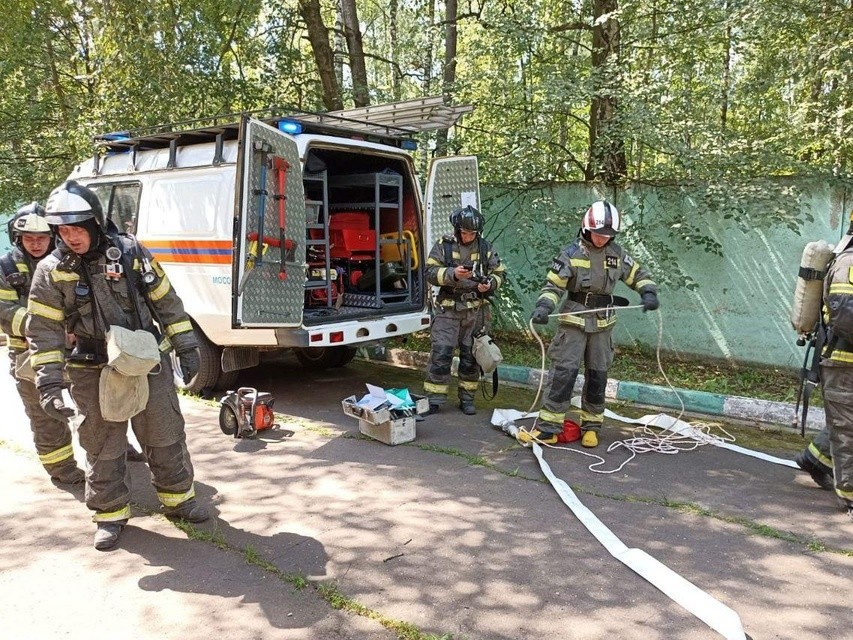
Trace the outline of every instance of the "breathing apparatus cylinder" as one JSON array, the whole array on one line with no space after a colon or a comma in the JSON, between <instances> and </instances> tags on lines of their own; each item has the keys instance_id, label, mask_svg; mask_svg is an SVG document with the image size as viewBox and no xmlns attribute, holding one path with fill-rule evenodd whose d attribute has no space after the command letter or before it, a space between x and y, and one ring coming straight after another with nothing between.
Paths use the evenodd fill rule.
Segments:
<instances>
[{"instance_id":1,"label":"breathing apparatus cylinder","mask_svg":"<svg viewBox=\"0 0 853 640\"><path fill-rule=\"evenodd\" d=\"M809 242L805 247L803 252L796 286L791 314L791 323L795 331L800 335L808 334L813 331L820 317L822 302L823 279L828 265L833 255L833 247L823 240Z\"/></svg>"}]
</instances>

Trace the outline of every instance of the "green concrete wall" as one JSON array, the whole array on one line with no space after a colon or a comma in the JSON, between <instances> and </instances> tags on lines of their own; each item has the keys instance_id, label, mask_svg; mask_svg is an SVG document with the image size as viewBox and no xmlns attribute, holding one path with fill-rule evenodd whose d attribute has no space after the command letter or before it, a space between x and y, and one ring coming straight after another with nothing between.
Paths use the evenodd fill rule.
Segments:
<instances>
[{"instance_id":1,"label":"green concrete wall","mask_svg":"<svg viewBox=\"0 0 853 640\"><path fill-rule=\"evenodd\" d=\"M853 195L839 188L801 182L795 185L799 198L778 198L770 205L759 189L751 203L748 189L742 189L738 199L743 209L707 207L708 189L692 192L683 188L634 185L617 192L599 190L587 184L566 184L522 191L482 188L483 209L487 216L486 237L492 239L510 272L509 293L496 313L498 327L520 329L525 324L554 255L576 237L581 213L594 200L605 196L626 214L619 240L660 282L661 313L644 314L639 310L622 311L614 334L617 344L637 343L656 348L659 338L663 350L681 355L705 356L787 367L800 367L804 352L790 326L789 317L802 250L808 241L822 239L833 245L845 233ZM785 224L767 224L766 207L784 207ZM696 241L703 236L717 239L722 255L706 252ZM639 303L639 296L620 283L617 293ZM668 247L674 254L674 260L657 259ZM674 233L673 225L691 229L692 233ZM790 186L780 181L774 185L781 191Z\"/></svg>"}]
</instances>

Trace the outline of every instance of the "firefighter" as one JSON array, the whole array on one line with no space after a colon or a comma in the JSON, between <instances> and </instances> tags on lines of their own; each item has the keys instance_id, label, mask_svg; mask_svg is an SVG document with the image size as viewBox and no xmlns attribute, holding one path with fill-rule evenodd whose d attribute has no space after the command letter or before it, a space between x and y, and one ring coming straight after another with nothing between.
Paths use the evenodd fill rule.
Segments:
<instances>
[{"instance_id":1,"label":"firefighter","mask_svg":"<svg viewBox=\"0 0 853 640\"><path fill-rule=\"evenodd\" d=\"M473 342L478 332L486 330L490 319L490 298L502 284L505 277L504 268L498 255L482 235L485 219L480 211L470 205L455 209L449 218L454 230L453 235L446 235L434 245L427 259L427 279L430 284L439 288L435 303L435 312L431 328L431 354L424 388L429 399L430 413L438 412L447 399L454 349L459 348L458 385L459 407L466 416L475 414L474 396L481 375L473 354Z\"/></svg>"},{"instance_id":2,"label":"firefighter","mask_svg":"<svg viewBox=\"0 0 853 640\"><path fill-rule=\"evenodd\" d=\"M573 389L582 361L585 371L580 420L583 447L592 448L598 446L598 433L602 427L608 371L613 359L612 330L617 318L611 307L614 303L613 290L619 280L640 293L644 312L658 309L657 286L648 273L620 246L613 241L620 228L620 213L614 205L602 200L594 203L583 216L578 238L555 258L547 275L547 281L538 298L530 320L537 324L546 324L565 293L566 299L560 308L561 313L601 309L597 313L559 316L557 331L549 347L548 354L551 361L548 385L536 425L528 432L523 430L518 439L524 444L535 439L547 444L556 443L569 409Z\"/></svg>"},{"instance_id":3,"label":"firefighter","mask_svg":"<svg viewBox=\"0 0 853 640\"><path fill-rule=\"evenodd\" d=\"M74 413L62 400L63 368L67 368L71 395L83 419L77 431L87 457L86 506L94 512L96 550L113 548L130 516L130 491L126 474L127 423L104 420L99 397L99 376L107 359L105 339L106 329L112 325L149 331L159 339L162 330L160 366L148 375L148 400L130 422L149 464L154 487L166 515L200 523L208 518L207 510L195 500L193 469L185 442L184 422L173 383L172 365L167 352L174 347L186 382L198 372L200 358L192 325L161 266L132 236L119 235L113 223L106 219L95 192L71 180L54 189L46 204L46 220L58 233L57 249L40 263L33 277L26 327L42 408L58 420ZM65 358L65 325L76 337L76 347ZM124 400L105 396L104 403Z\"/></svg>"},{"instance_id":4,"label":"firefighter","mask_svg":"<svg viewBox=\"0 0 853 640\"><path fill-rule=\"evenodd\" d=\"M39 403L39 393L33 381L16 372L17 363L27 357L28 347L24 334L27 304L30 290L31 276L39 262L53 250L54 244L51 230L44 217L44 209L36 201L20 208L6 225L12 249L0 258L0 327L6 335L10 359L10 369L30 423L36 450L40 461L51 478L61 484L78 484L84 481L85 475L75 462L72 446L72 435L66 419L58 419L44 412Z\"/></svg>"},{"instance_id":5,"label":"firefighter","mask_svg":"<svg viewBox=\"0 0 853 640\"><path fill-rule=\"evenodd\" d=\"M799 466L808 472L820 486L834 488L840 505L853 519L853 211L851 211L850 224L847 233L836 246L834 259L830 264L824 279L822 304L821 333L824 338L819 370L827 426L796 459Z\"/></svg>"}]
</instances>

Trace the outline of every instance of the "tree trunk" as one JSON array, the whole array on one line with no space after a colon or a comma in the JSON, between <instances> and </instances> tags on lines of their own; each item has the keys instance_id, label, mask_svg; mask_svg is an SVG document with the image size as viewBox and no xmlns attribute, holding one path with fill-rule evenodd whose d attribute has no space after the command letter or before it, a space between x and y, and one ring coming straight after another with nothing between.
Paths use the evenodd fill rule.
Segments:
<instances>
[{"instance_id":1,"label":"tree trunk","mask_svg":"<svg viewBox=\"0 0 853 640\"><path fill-rule=\"evenodd\" d=\"M398 0L389 0L389 59L391 62L391 83L393 99L398 102L401 98L401 79L398 70Z\"/></svg>"},{"instance_id":2,"label":"tree trunk","mask_svg":"<svg viewBox=\"0 0 853 640\"><path fill-rule=\"evenodd\" d=\"M445 57L443 69L442 88L442 93L446 104L452 104L453 96L453 90L456 78L457 30L457 0L446 0L445 29ZM443 156L447 154L448 130L442 129L436 133L436 155Z\"/></svg>"},{"instance_id":3,"label":"tree trunk","mask_svg":"<svg viewBox=\"0 0 853 640\"><path fill-rule=\"evenodd\" d=\"M305 22L316 65L321 83L323 104L326 110L339 110L343 108L339 85L334 74L334 56L329 42L328 31L322 19L319 0L299 0L299 14Z\"/></svg>"},{"instance_id":4,"label":"tree trunk","mask_svg":"<svg viewBox=\"0 0 853 640\"><path fill-rule=\"evenodd\" d=\"M432 95L432 69L434 56L432 36L428 37L427 42L423 65L424 70L423 83L423 95L428 96ZM435 24L435 6L436 0L426 0L427 18L426 23L431 26ZM429 166L431 152L428 144L421 144L422 154L422 163L424 168ZM433 34L430 28L430 36Z\"/></svg>"},{"instance_id":5,"label":"tree trunk","mask_svg":"<svg viewBox=\"0 0 853 640\"><path fill-rule=\"evenodd\" d=\"M592 97L589 122L589 161L585 172L587 180L600 178L609 183L618 182L626 176L627 163L624 145L617 123L619 113L617 93L618 85L620 37L620 27L618 19L612 16L598 22L600 18L618 10L618 0L593 0L593 18L594 22L591 60L593 77L596 84Z\"/></svg>"},{"instance_id":6,"label":"tree trunk","mask_svg":"<svg viewBox=\"0 0 853 640\"><path fill-rule=\"evenodd\" d=\"M727 121L731 80L731 61L732 39L732 32L730 24L727 21L725 31L725 43L726 49L724 57L724 62L722 84L721 126L721 130L725 130L727 126ZM725 7L727 20L730 17L729 4L727 1Z\"/></svg>"},{"instance_id":7,"label":"tree trunk","mask_svg":"<svg viewBox=\"0 0 853 640\"><path fill-rule=\"evenodd\" d=\"M341 0L341 9L344 27L344 31L348 47L353 85L353 99L356 107L362 107L370 105L366 67L362 39L355 0Z\"/></svg>"}]
</instances>

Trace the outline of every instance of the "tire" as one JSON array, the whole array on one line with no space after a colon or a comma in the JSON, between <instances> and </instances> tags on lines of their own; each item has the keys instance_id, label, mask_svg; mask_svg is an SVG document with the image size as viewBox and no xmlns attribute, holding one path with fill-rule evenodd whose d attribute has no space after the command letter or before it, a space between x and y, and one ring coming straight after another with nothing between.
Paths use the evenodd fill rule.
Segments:
<instances>
[{"instance_id":1,"label":"tire","mask_svg":"<svg viewBox=\"0 0 853 640\"><path fill-rule=\"evenodd\" d=\"M353 360L357 353L357 347L347 347L341 347L341 358L336 367L342 367L347 365Z\"/></svg>"},{"instance_id":2,"label":"tire","mask_svg":"<svg viewBox=\"0 0 853 640\"><path fill-rule=\"evenodd\" d=\"M219 388L219 379L230 374L222 374L221 367L221 349L210 342L199 328L193 324L198 343L200 362L198 374L187 384L184 383L179 359L174 351L171 352L174 382L176 388L191 394L199 394L205 389L211 390Z\"/></svg>"},{"instance_id":3,"label":"tire","mask_svg":"<svg viewBox=\"0 0 853 640\"><path fill-rule=\"evenodd\" d=\"M237 380L241 370L238 370L227 372L220 371L218 378L216 382L215 389L220 390L235 390L237 385Z\"/></svg>"},{"instance_id":4,"label":"tire","mask_svg":"<svg viewBox=\"0 0 853 640\"><path fill-rule=\"evenodd\" d=\"M335 346L331 347L321 347L295 348L294 351L297 358L304 369L317 371L331 368L344 366L352 360L356 353L356 349L348 346Z\"/></svg>"}]
</instances>

